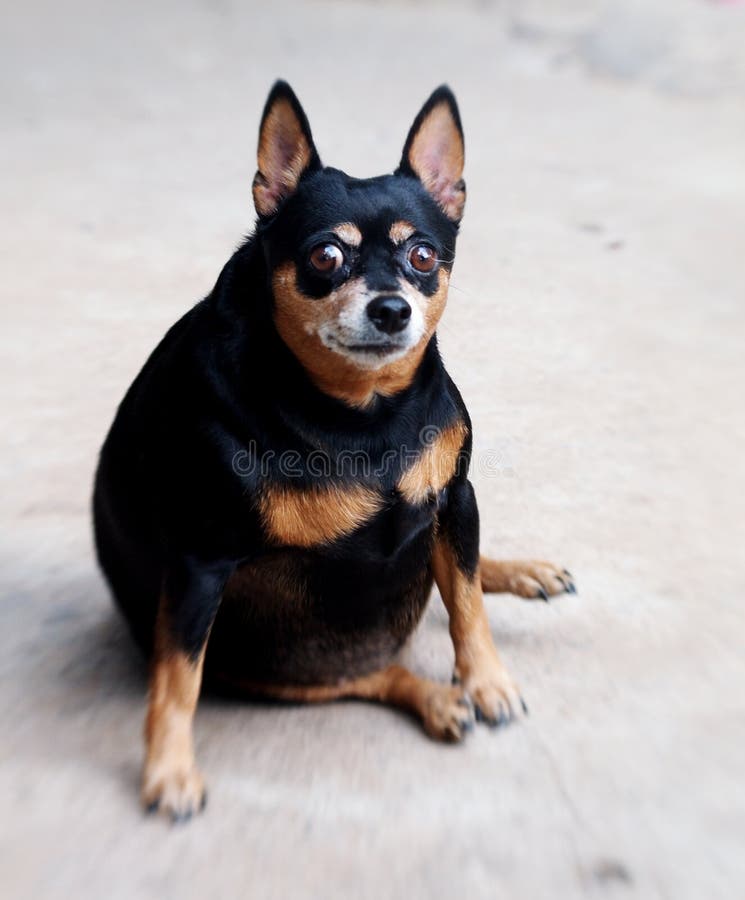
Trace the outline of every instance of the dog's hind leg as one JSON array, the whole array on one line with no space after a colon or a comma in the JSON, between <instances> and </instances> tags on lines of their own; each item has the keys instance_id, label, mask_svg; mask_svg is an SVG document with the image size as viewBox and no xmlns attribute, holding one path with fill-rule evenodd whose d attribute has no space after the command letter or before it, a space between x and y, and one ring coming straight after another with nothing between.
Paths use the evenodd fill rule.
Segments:
<instances>
[{"instance_id":1,"label":"dog's hind leg","mask_svg":"<svg viewBox=\"0 0 745 900\"><path fill-rule=\"evenodd\" d=\"M248 690L281 700L296 702L326 702L341 699L360 699L388 704L410 712L421 720L426 732L434 739L453 742L461 741L473 723L473 707L461 686L438 683L418 676L401 665L394 664L368 675L328 685L308 686L283 685L275 686L247 686Z\"/></svg>"},{"instance_id":2,"label":"dog's hind leg","mask_svg":"<svg viewBox=\"0 0 745 900\"><path fill-rule=\"evenodd\" d=\"M548 562L533 560L516 560L506 561L490 559L482 556L479 563L480 578L483 591L495 593L507 592L515 594L526 599L540 599L547 601L549 597L564 593L576 593L576 588L569 572Z\"/></svg>"}]
</instances>

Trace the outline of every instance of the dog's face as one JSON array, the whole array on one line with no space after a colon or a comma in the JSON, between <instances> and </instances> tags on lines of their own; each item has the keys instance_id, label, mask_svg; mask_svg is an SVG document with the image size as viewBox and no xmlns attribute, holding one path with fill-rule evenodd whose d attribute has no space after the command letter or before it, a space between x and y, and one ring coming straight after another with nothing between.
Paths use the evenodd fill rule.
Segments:
<instances>
[{"instance_id":1,"label":"dog's face","mask_svg":"<svg viewBox=\"0 0 745 900\"><path fill-rule=\"evenodd\" d=\"M273 316L280 336L323 391L362 405L375 393L391 393L407 386L444 309L458 228L465 200L462 134L454 96L444 87L434 93L415 120L405 145L401 163L396 174L357 180L338 170L321 166L305 116L289 86L279 83L271 93L262 119L254 197L259 219L259 235L268 267L273 297Z\"/></svg>"}]
</instances>

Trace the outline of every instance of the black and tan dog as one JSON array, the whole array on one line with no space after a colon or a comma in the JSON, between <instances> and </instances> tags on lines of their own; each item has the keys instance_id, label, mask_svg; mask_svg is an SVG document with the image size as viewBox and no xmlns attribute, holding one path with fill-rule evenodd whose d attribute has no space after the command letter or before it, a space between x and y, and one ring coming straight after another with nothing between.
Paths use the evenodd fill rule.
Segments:
<instances>
[{"instance_id":1,"label":"black and tan dog","mask_svg":"<svg viewBox=\"0 0 745 900\"><path fill-rule=\"evenodd\" d=\"M438 354L435 331L445 303L465 196L463 136L455 99L445 86L435 91L414 120L396 174L361 180L321 165L304 112L287 84L279 82L270 93L261 123L254 197L258 218L255 234L229 260L210 295L170 328L123 400L102 451L94 493L95 532L100 563L137 640L152 658L142 795L144 804L183 819L202 807L206 793L193 756L192 723L202 678L248 692L303 702L356 696L396 705L416 714L432 737L459 741L475 716L493 724L505 723L526 707L495 651L481 591L510 591L530 599L574 589L567 572L543 562L499 562L478 558L479 522L474 492L466 476L472 439L469 415ZM421 617L434 579L448 611L455 652L454 685L437 684L415 675L393 661Z\"/></svg>"}]
</instances>

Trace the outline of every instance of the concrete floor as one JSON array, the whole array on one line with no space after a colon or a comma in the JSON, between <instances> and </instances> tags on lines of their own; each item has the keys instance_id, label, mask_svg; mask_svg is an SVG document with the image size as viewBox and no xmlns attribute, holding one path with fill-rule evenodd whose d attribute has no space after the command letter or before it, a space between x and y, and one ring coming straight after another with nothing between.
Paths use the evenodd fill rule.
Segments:
<instances>
[{"instance_id":1,"label":"concrete floor","mask_svg":"<svg viewBox=\"0 0 745 900\"><path fill-rule=\"evenodd\" d=\"M350 898L543 897L738 898L745 896L745 565L745 418L745 4L700 2L346 3L129 3L117 14L76 2L11 4L4 13L0 50L2 245L2 568L0 716L0 895L8 898L293 897ZM120 397L163 330L207 290L253 216L250 195L258 117L268 86L279 74L290 79L307 108L323 158L360 176L392 169L413 116L432 87L447 79L460 98L467 139L469 199L450 302L440 334L447 363L470 406L476 429L474 476L481 503L484 548L493 555L549 557L572 568L581 592L546 606L498 596L488 600L496 640L531 706L531 718L498 734L479 728L462 748L435 746L405 716L359 703L289 708L204 700L197 715L197 751L211 788L204 817L179 830L142 816L137 804L145 673L112 609L92 557L88 500L97 451ZM436 598L407 655L418 672L447 679L453 659L442 604Z\"/></svg>"}]
</instances>

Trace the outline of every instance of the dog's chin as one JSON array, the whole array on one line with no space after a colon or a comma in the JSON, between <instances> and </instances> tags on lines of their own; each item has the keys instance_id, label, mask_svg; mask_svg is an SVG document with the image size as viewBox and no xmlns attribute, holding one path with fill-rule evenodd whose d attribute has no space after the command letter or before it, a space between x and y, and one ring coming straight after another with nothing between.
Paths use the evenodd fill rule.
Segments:
<instances>
[{"instance_id":1,"label":"dog's chin","mask_svg":"<svg viewBox=\"0 0 745 900\"><path fill-rule=\"evenodd\" d=\"M409 339L400 340L388 339L359 341L343 340L335 335L328 333L322 336L323 343L330 349L358 367L364 369L379 369L393 362L400 360L413 350L415 344Z\"/></svg>"}]
</instances>

